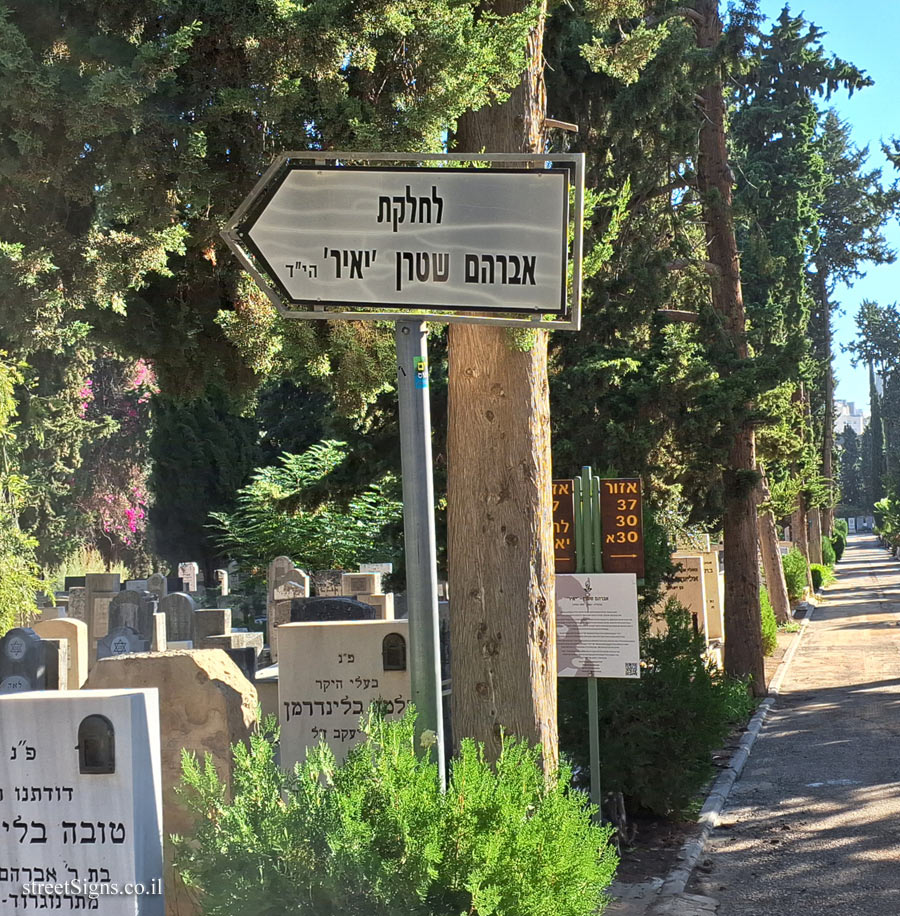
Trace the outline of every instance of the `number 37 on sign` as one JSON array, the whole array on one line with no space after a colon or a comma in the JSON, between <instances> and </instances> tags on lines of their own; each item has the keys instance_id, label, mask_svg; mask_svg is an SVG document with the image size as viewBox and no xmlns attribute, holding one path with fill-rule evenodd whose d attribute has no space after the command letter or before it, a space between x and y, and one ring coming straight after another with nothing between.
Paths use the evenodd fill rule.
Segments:
<instances>
[{"instance_id":1,"label":"number 37 on sign","mask_svg":"<svg viewBox=\"0 0 900 916\"><path fill-rule=\"evenodd\" d=\"M644 546L643 541L641 480L636 478L604 479L600 481L600 504L602 532L602 562L604 573L635 573L638 579L644 577Z\"/></svg>"}]
</instances>

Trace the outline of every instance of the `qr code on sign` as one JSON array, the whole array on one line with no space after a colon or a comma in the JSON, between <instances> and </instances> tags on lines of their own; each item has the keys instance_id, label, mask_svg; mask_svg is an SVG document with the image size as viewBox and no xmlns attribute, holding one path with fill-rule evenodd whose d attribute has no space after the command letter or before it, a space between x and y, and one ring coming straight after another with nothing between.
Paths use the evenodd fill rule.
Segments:
<instances>
[{"instance_id":1,"label":"qr code on sign","mask_svg":"<svg viewBox=\"0 0 900 916\"><path fill-rule=\"evenodd\" d=\"M625 663L625 677L636 677L639 675L638 664L636 663Z\"/></svg>"}]
</instances>

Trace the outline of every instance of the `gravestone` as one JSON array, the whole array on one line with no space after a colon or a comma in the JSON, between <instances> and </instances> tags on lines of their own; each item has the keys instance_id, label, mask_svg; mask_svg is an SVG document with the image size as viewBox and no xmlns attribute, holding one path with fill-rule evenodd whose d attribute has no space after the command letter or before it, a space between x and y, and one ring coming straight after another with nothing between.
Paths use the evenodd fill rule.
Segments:
<instances>
[{"instance_id":1,"label":"gravestone","mask_svg":"<svg viewBox=\"0 0 900 916\"><path fill-rule=\"evenodd\" d=\"M199 572L199 565L195 562L187 562L185 563L180 563L178 567L178 574L181 578L184 584L185 591L192 593L197 592L198 588Z\"/></svg>"},{"instance_id":2,"label":"gravestone","mask_svg":"<svg viewBox=\"0 0 900 916\"><path fill-rule=\"evenodd\" d=\"M164 916L159 714L156 691L75 691L64 694L10 694L0 697L0 745L3 749L3 765L0 769L0 821L6 828L0 871L0 899L3 913L86 910L109 916ZM108 893L114 883L121 889L137 882L145 887L143 895Z\"/></svg>"},{"instance_id":3,"label":"gravestone","mask_svg":"<svg viewBox=\"0 0 900 916\"><path fill-rule=\"evenodd\" d=\"M305 571L296 567L291 559L282 555L270 562L267 573L267 636L273 661L277 661L277 649L276 628L290 620L291 602L296 598L309 596L310 579Z\"/></svg>"},{"instance_id":4,"label":"gravestone","mask_svg":"<svg viewBox=\"0 0 900 916\"><path fill-rule=\"evenodd\" d=\"M192 617L196 607L196 601L184 592L175 592L165 596L160 603L160 611L165 615L167 640L171 642L180 641L186 641L192 639Z\"/></svg>"},{"instance_id":5,"label":"gravestone","mask_svg":"<svg viewBox=\"0 0 900 916\"><path fill-rule=\"evenodd\" d=\"M214 575L216 586L219 590L220 596L226 596L230 594L229 583L229 575L226 569L215 569Z\"/></svg>"},{"instance_id":6,"label":"gravestone","mask_svg":"<svg viewBox=\"0 0 900 916\"><path fill-rule=\"evenodd\" d=\"M666 584L662 592L660 607L664 607L667 601L674 598L691 613L695 627L698 631L707 632L706 614L707 610L707 600L702 555L692 555L672 554L672 563L681 568L674 573L672 581ZM656 632L660 627L664 627L664 622L656 621L651 629Z\"/></svg>"},{"instance_id":7,"label":"gravestone","mask_svg":"<svg viewBox=\"0 0 900 916\"><path fill-rule=\"evenodd\" d=\"M185 916L198 912L182 886L175 882L175 870L172 863L174 852L169 838L173 833L192 836L196 822L175 791L181 781L181 761L183 749L197 754L200 759L209 754L221 780L230 788L233 770L232 744L248 742L255 723L258 700L256 691L230 658L221 652L201 651L170 651L162 654L124 655L99 661L92 670L86 686L90 688L152 688L158 691L161 741L162 807L166 841L165 846L167 916Z\"/></svg>"},{"instance_id":8,"label":"gravestone","mask_svg":"<svg viewBox=\"0 0 900 916\"><path fill-rule=\"evenodd\" d=\"M134 628L127 626L122 626L110 631L107 635L98 640L96 652L97 661L114 656L139 653L145 653L150 651L150 641Z\"/></svg>"},{"instance_id":9,"label":"gravestone","mask_svg":"<svg viewBox=\"0 0 900 916\"><path fill-rule=\"evenodd\" d=\"M331 598L313 597L296 599L291 603L290 622L313 622L363 620L375 620L377 616L377 608L348 597L337 597Z\"/></svg>"},{"instance_id":10,"label":"gravestone","mask_svg":"<svg viewBox=\"0 0 900 916\"><path fill-rule=\"evenodd\" d=\"M278 689L279 722L281 727L281 766L289 771L295 763L305 759L307 749L324 739L340 762L352 746L363 739L358 722L373 701L382 701L387 716L402 716L411 696L408 662L408 625L406 621L357 620L348 622L290 623L279 628L280 655Z\"/></svg>"},{"instance_id":11,"label":"gravestone","mask_svg":"<svg viewBox=\"0 0 900 916\"><path fill-rule=\"evenodd\" d=\"M42 639L33 629L16 627L9 630L0 641L0 693L66 689L68 663L65 644L53 639Z\"/></svg>"},{"instance_id":12,"label":"gravestone","mask_svg":"<svg viewBox=\"0 0 900 916\"><path fill-rule=\"evenodd\" d=\"M364 604L368 604L376 609L376 619L394 619L394 596L392 592L386 594L356 594L356 600Z\"/></svg>"},{"instance_id":13,"label":"gravestone","mask_svg":"<svg viewBox=\"0 0 900 916\"><path fill-rule=\"evenodd\" d=\"M122 591L111 600L108 612L109 630L125 626L133 627L146 638L150 638L152 627L151 615L156 611L156 602L148 592L127 589Z\"/></svg>"},{"instance_id":14,"label":"gravestone","mask_svg":"<svg viewBox=\"0 0 900 916\"><path fill-rule=\"evenodd\" d=\"M346 573L342 575L341 587L343 595L350 596L355 596L361 594L380 594L382 590L381 587L381 575L376 573Z\"/></svg>"},{"instance_id":15,"label":"gravestone","mask_svg":"<svg viewBox=\"0 0 900 916\"><path fill-rule=\"evenodd\" d=\"M70 592L73 587L86 587L86 576L66 576L64 579L64 590Z\"/></svg>"},{"instance_id":16,"label":"gravestone","mask_svg":"<svg viewBox=\"0 0 900 916\"><path fill-rule=\"evenodd\" d=\"M321 570L310 573L312 583L316 596L323 597L337 597L342 595L341 581L345 571L342 570Z\"/></svg>"},{"instance_id":17,"label":"gravestone","mask_svg":"<svg viewBox=\"0 0 900 916\"><path fill-rule=\"evenodd\" d=\"M148 579L140 579L136 580L126 580L124 586L126 590L132 590L142 592L148 590Z\"/></svg>"},{"instance_id":18,"label":"gravestone","mask_svg":"<svg viewBox=\"0 0 900 916\"><path fill-rule=\"evenodd\" d=\"M245 646L241 647L228 647L224 649L226 653L238 667L251 684L255 684L257 667L257 654L252 646Z\"/></svg>"},{"instance_id":19,"label":"gravestone","mask_svg":"<svg viewBox=\"0 0 900 916\"><path fill-rule=\"evenodd\" d=\"M724 639L724 577L719 570L719 551L714 551L702 554L704 585L706 600L706 634L708 639Z\"/></svg>"},{"instance_id":20,"label":"gravestone","mask_svg":"<svg viewBox=\"0 0 900 916\"><path fill-rule=\"evenodd\" d=\"M367 564L360 564L358 568L360 573L374 573L384 575L393 573L393 563L369 563Z\"/></svg>"},{"instance_id":21,"label":"gravestone","mask_svg":"<svg viewBox=\"0 0 900 916\"><path fill-rule=\"evenodd\" d=\"M88 676L88 637L87 626L83 621L71 618L60 618L55 620L44 620L35 624L33 630L43 639L65 640L67 644L67 690L79 690Z\"/></svg>"},{"instance_id":22,"label":"gravestone","mask_svg":"<svg viewBox=\"0 0 900 916\"><path fill-rule=\"evenodd\" d=\"M109 605L113 598L120 593L120 578L118 574L99 573L85 575L87 593L86 604L86 620L89 630L89 646L90 662L94 659L97 640L109 631Z\"/></svg>"},{"instance_id":23,"label":"gravestone","mask_svg":"<svg viewBox=\"0 0 900 916\"><path fill-rule=\"evenodd\" d=\"M159 602L168 594L168 581L166 577L158 572L149 577L147 581L146 590L155 596Z\"/></svg>"},{"instance_id":24,"label":"gravestone","mask_svg":"<svg viewBox=\"0 0 900 916\"><path fill-rule=\"evenodd\" d=\"M67 617L67 607L62 605L58 605L40 609L39 621L53 620Z\"/></svg>"},{"instance_id":25,"label":"gravestone","mask_svg":"<svg viewBox=\"0 0 900 916\"><path fill-rule=\"evenodd\" d=\"M204 609L194 610L192 617L192 624L191 637L194 649L210 648L204 644L205 639L210 636L227 635L231 633L231 609Z\"/></svg>"},{"instance_id":26,"label":"gravestone","mask_svg":"<svg viewBox=\"0 0 900 916\"><path fill-rule=\"evenodd\" d=\"M68 595L67 614L68 617L83 621L87 624L86 616L87 596L87 589L83 587L74 587L69 589Z\"/></svg>"},{"instance_id":27,"label":"gravestone","mask_svg":"<svg viewBox=\"0 0 900 916\"><path fill-rule=\"evenodd\" d=\"M228 634L216 634L204 637L204 645L196 648L212 648L235 649L252 648L257 656L261 655L264 647L263 642L263 634L259 632L239 631L233 630Z\"/></svg>"}]
</instances>

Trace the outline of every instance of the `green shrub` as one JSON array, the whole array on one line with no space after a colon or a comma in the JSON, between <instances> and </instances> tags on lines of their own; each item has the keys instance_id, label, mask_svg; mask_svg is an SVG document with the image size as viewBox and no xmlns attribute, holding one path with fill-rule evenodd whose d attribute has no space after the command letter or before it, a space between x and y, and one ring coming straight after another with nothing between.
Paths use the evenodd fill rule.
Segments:
<instances>
[{"instance_id":1,"label":"green shrub","mask_svg":"<svg viewBox=\"0 0 900 916\"><path fill-rule=\"evenodd\" d=\"M605 906L604 890L613 878L617 860L608 840L612 830L594 825L585 794L570 787L570 769L562 767L558 776L546 781L538 763L539 751L526 743L506 738L500 759L491 767L474 741L463 741L460 757L453 761L447 793L440 792L436 765L415 754L413 715L389 723L371 713L361 725L367 736L339 766L325 745L310 751L305 762L286 775L275 763L274 723L267 723L264 732L233 748L235 765L231 802L208 756L204 764L184 753L182 795L197 818L194 838L175 840L178 867L187 885L196 890L204 916L338 916L592 916Z\"/></svg>"},{"instance_id":2,"label":"green shrub","mask_svg":"<svg viewBox=\"0 0 900 916\"><path fill-rule=\"evenodd\" d=\"M835 518L833 524L833 534L842 534L845 540L849 535L849 525L846 519L840 518Z\"/></svg>"},{"instance_id":3,"label":"green shrub","mask_svg":"<svg viewBox=\"0 0 900 916\"><path fill-rule=\"evenodd\" d=\"M772 655L777 646L777 624L773 608L766 588L762 587L760 591L761 624L762 632L762 642L764 654L768 656Z\"/></svg>"},{"instance_id":4,"label":"green shrub","mask_svg":"<svg viewBox=\"0 0 900 916\"><path fill-rule=\"evenodd\" d=\"M833 570L829 567L822 564L811 564L810 568L814 589L818 590L821 586L826 585L835 580L835 576Z\"/></svg>"},{"instance_id":5,"label":"green shrub","mask_svg":"<svg viewBox=\"0 0 900 916\"><path fill-rule=\"evenodd\" d=\"M833 567L836 561L836 553L832 539L824 535L821 540L822 562L825 566Z\"/></svg>"},{"instance_id":6,"label":"green shrub","mask_svg":"<svg viewBox=\"0 0 900 916\"><path fill-rule=\"evenodd\" d=\"M793 548L789 553L782 558L788 596L791 601L798 601L803 597L807 584L807 562L804 556L797 548Z\"/></svg>"},{"instance_id":7,"label":"green shrub","mask_svg":"<svg viewBox=\"0 0 900 916\"><path fill-rule=\"evenodd\" d=\"M642 668L640 680L600 679L598 683L603 792L623 792L629 810L648 810L662 815L683 812L711 775L711 753L722 744L733 723L746 721L753 704L744 682L729 678L704 658L705 643L703 637L694 633L690 613L673 600L668 603L665 614L667 629L664 635L641 637ZM588 715L585 682L567 678L560 680L560 738L562 748L573 758L582 774L588 773Z\"/></svg>"},{"instance_id":8,"label":"green shrub","mask_svg":"<svg viewBox=\"0 0 900 916\"><path fill-rule=\"evenodd\" d=\"M845 535L841 533L836 533L831 539L831 544L835 558L835 562L840 561L846 547L847 540ZM823 552L823 559L824 557L824 550Z\"/></svg>"}]
</instances>

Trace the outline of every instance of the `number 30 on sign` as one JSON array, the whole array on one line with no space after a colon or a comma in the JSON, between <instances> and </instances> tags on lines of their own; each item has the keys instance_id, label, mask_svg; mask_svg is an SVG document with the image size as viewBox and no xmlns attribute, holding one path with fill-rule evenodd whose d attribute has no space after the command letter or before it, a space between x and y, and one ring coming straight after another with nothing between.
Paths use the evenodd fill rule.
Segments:
<instances>
[{"instance_id":1,"label":"number 30 on sign","mask_svg":"<svg viewBox=\"0 0 900 916\"><path fill-rule=\"evenodd\" d=\"M639 579L644 577L644 546L643 542L641 480L634 478L622 479L604 479L600 481L600 501L602 532L602 562L604 573L634 573Z\"/></svg>"}]
</instances>

